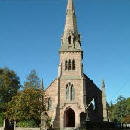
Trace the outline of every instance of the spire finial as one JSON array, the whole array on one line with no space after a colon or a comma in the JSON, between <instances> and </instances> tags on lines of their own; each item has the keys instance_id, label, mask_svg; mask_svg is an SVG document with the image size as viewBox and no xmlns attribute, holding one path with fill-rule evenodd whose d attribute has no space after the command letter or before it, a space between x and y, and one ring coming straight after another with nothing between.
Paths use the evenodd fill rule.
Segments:
<instances>
[{"instance_id":1,"label":"spire finial","mask_svg":"<svg viewBox=\"0 0 130 130\"><path fill-rule=\"evenodd\" d=\"M77 25L76 17L75 12L73 1L74 0L68 0L68 2L66 12L66 20L65 24L64 33L61 40L62 40L61 43L62 41L60 52L65 51L82 51L81 46L80 36L78 32Z\"/></svg>"},{"instance_id":2,"label":"spire finial","mask_svg":"<svg viewBox=\"0 0 130 130\"><path fill-rule=\"evenodd\" d=\"M68 0L67 10L69 10L74 11L74 7L73 0Z\"/></svg>"},{"instance_id":3,"label":"spire finial","mask_svg":"<svg viewBox=\"0 0 130 130\"><path fill-rule=\"evenodd\" d=\"M44 90L43 78L42 77L41 84L41 89Z\"/></svg>"},{"instance_id":4,"label":"spire finial","mask_svg":"<svg viewBox=\"0 0 130 130\"><path fill-rule=\"evenodd\" d=\"M103 78L102 83L102 88L105 88L105 82Z\"/></svg>"},{"instance_id":5,"label":"spire finial","mask_svg":"<svg viewBox=\"0 0 130 130\"><path fill-rule=\"evenodd\" d=\"M65 32L64 33L68 31L76 32L77 34L77 24L76 20L75 11L74 7L73 0L68 0L68 3L66 13L66 18L65 31L64 29Z\"/></svg>"}]
</instances>

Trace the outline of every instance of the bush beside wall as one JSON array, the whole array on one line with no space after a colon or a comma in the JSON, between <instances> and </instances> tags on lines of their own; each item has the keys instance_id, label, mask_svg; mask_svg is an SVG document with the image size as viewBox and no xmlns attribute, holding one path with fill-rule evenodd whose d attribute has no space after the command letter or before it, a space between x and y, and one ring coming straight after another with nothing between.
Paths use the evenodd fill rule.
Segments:
<instances>
[{"instance_id":1,"label":"bush beside wall","mask_svg":"<svg viewBox=\"0 0 130 130\"><path fill-rule=\"evenodd\" d=\"M16 127L15 130L40 130L40 128L24 128Z\"/></svg>"},{"instance_id":2,"label":"bush beside wall","mask_svg":"<svg viewBox=\"0 0 130 130\"><path fill-rule=\"evenodd\" d=\"M4 118L2 113L0 113L0 127L3 127Z\"/></svg>"},{"instance_id":3,"label":"bush beside wall","mask_svg":"<svg viewBox=\"0 0 130 130\"><path fill-rule=\"evenodd\" d=\"M38 127L35 121L33 120L28 120L26 121L21 121L17 122L17 127L31 128L35 128Z\"/></svg>"}]
</instances>

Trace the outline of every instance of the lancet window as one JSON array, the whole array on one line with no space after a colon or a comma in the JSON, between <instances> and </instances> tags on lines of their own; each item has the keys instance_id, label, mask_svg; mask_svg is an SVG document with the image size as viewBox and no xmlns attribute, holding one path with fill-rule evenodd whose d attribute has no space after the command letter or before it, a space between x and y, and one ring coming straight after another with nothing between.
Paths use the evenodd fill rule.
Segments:
<instances>
[{"instance_id":1,"label":"lancet window","mask_svg":"<svg viewBox=\"0 0 130 130\"><path fill-rule=\"evenodd\" d=\"M72 63L72 70L75 70L75 60L73 58Z\"/></svg>"},{"instance_id":2,"label":"lancet window","mask_svg":"<svg viewBox=\"0 0 130 130\"><path fill-rule=\"evenodd\" d=\"M73 85L71 85L71 94L70 92L71 96L70 94L70 100L74 100L75 96L75 91Z\"/></svg>"},{"instance_id":3,"label":"lancet window","mask_svg":"<svg viewBox=\"0 0 130 130\"><path fill-rule=\"evenodd\" d=\"M76 66L75 68L75 60L74 59L72 60L69 59L68 62L66 59L65 64L65 70L75 70Z\"/></svg>"},{"instance_id":4,"label":"lancet window","mask_svg":"<svg viewBox=\"0 0 130 130\"><path fill-rule=\"evenodd\" d=\"M69 69L68 68L68 61L66 59L65 64L65 70Z\"/></svg>"},{"instance_id":5,"label":"lancet window","mask_svg":"<svg viewBox=\"0 0 130 130\"><path fill-rule=\"evenodd\" d=\"M49 111L52 107L52 101L50 97L48 100L48 109Z\"/></svg>"},{"instance_id":6,"label":"lancet window","mask_svg":"<svg viewBox=\"0 0 130 130\"><path fill-rule=\"evenodd\" d=\"M68 43L71 44L71 36L69 36L68 39Z\"/></svg>"},{"instance_id":7,"label":"lancet window","mask_svg":"<svg viewBox=\"0 0 130 130\"><path fill-rule=\"evenodd\" d=\"M66 85L66 100L73 101L75 98L75 90L73 84L69 83Z\"/></svg>"},{"instance_id":8,"label":"lancet window","mask_svg":"<svg viewBox=\"0 0 130 130\"><path fill-rule=\"evenodd\" d=\"M71 70L71 60L69 58L68 66L68 70Z\"/></svg>"},{"instance_id":9,"label":"lancet window","mask_svg":"<svg viewBox=\"0 0 130 130\"><path fill-rule=\"evenodd\" d=\"M66 100L69 100L69 87L67 83L66 88Z\"/></svg>"}]
</instances>

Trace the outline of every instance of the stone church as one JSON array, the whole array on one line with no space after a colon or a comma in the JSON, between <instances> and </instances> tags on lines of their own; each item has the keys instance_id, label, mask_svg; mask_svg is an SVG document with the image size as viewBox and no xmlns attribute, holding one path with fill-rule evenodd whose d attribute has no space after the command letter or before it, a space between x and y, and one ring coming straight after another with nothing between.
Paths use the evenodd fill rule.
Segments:
<instances>
[{"instance_id":1,"label":"stone church","mask_svg":"<svg viewBox=\"0 0 130 130\"><path fill-rule=\"evenodd\" d=\"M106 101L105 92L105 87L104 80L102 86L102 91L98 88L94 82L86 75L84 74L83 69L83 62L82 64L83 56L83 51L81 47L80 35L78 32L76 18L73 0L68 0L68 3L66 13L66 21L65 25L64 32L61 38L61 47L59 51L60 60L59 62L58 71L58 75L45 91L46 94L48 98L48 114L51 118L51 122L53 127L63 129L71 127L72 128L76 128L81 127L85 120L96 121L107 121Z\"/></svg>"}]
</instances>

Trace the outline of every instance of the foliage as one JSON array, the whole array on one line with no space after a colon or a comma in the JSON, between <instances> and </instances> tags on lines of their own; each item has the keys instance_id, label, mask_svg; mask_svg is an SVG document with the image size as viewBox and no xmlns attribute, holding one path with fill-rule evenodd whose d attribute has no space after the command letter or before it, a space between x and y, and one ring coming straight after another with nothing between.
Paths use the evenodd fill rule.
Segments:
<instances>
[{"instance_id":1,"label":"foliage","mask_svg":"<svg viewBox=\"0 0 130 130\"><path fill-rule=\"evenodd\" d=\"M27 75L26 82L24 84L25 88L31 88L31 87L36 89L40 88L40 80L38 76L37 75L36 71L34 70L32 70L28 76Z\"/></svg>"},{"instance_id":2,"label":"foliage","mask_svg":"<svg viewBox=\"0 0 130 130\"><path fill-rule=\"evenodd\" d=\"M117 103L116 104L112 104L112 102L109 106L108 104L108 116L111 121L117 120L119 122L129 123L130 121L130 98L126 99L124 97L120 96L117 98Z\"/></svg>"},{"instance_id":3,"label":"foliage","mask_svg":"<svg viewBox=\"0 0 130 130\"><path fill-rule=\"evenodd\" d=\"M118 96L117 103L115 106L114 112L115 118L116 119L120 122L123 122L124 118L124 116L125 118L128 112L127 109L126 99L124 97L120 96L119 98Z\"/></svg>"},{"instance_id":4,"label":"foliage","mask_svg":"<svg viewBox=\"0 0 130 130\"><path fill-rule=\"evenodd\" d=\"M2 113L0 113L0 127L4 126L3 125L4 117Z\"/></svg>"},{"instance_id":5,"label":"foliage","mask_svg":"<svg viewBox=\"0 0 130 130\"><path fill-rule=\"evenodd\" d=\"M46 122L47 127L50 128L51 124L51 120L53 119L49 118L48 119Z\"/></svg>"},{"instance_id":6,"label":"foliage","mask_svg":"<svg viewBox=\"0 0 130 130\"><path fill-rule=\"evenodd\" d=\"M124 122L130 124L130 115L128 115L124 118Z\"/></svg>"},{"instance_id":7,"label":"foliage","mask_svg":"<svg viewBox=\"0 0 130 130\"><path fill-rule=\"evenodd\" d=\"M34 120L23 120L25 121L21 121L17 122L17 127L23 127L27 128L32 127L38 127L38 126Z\"/></svg>"},{"instance_id":8,"label":"foliage","mask_svg":"<svg viewBox=\"0 0 130 130\"><path fill-rule=\"evenodd\" d=\"M16 95L18 96L15 96L11 99L13 100L9 102L7 108L7 112L5 113L6 117L10 120L20 121L29 120L34 120L37 125L41 122L40 121L41 112L45 110L45 106L42 102L41 100L43 96L43 91L41 90L37 90L33 88L27 88L29 89L25 89L21 92Z\"/></svg>"},{"instance_id":9,"label":"foliage","mask_svg":"<svg viewBox=\"0 0 130 130\"><path fill-rule=\"evenodd\" d=\"M20 83L19 78L13 70L9 70L8 68L0 68L0 112L2 112L6 110L6 102L7 104L10 100L11 102L12 97L16 95L19 88L21 87Z\"/></svg>"}]
</instances>

